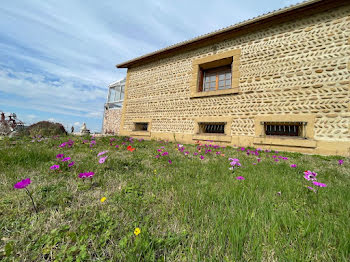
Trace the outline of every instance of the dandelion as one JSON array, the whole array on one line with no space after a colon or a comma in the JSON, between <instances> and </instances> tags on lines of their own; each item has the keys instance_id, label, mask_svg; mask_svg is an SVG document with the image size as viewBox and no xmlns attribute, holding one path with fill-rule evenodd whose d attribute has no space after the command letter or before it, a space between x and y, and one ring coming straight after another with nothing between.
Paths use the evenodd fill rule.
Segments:
<instances>
[{"instance_id":1,"label":"dandelion","mask_svg":"<svg viewBox=\"0 0 350 262\"><path fill-rule=\"evenodd\" d=\"M295 164L291 164L290 167L292 168L296 168L298 166Z\"/></svg>"},{"instance_id":2,"label":"dandelion","mask_svg":"<svg viewBox=\"0 0 350 262\"><path fill-rule=\"evenodd\" d=\"M52 170L56 170L60 168L60 166L58 165L54 165L49 168Z\"/></svg>"},{"instance_id":3,"label":"dandelion","mask_svg":"<svg viewBox=\"0 0 350 262\"><path fill-rule=\"evenodd\" d=\"M341 166L344 162L344 160L340 159L338 161L339 166L340 164Z\"/></svg>"},{"instance_id":4,"label":"dandelion","mask_svg":"<svg viewBox=\"0 0 350 262\"><path fill-rule=\"evenodd\" d=\"M58 154L57 153L56 158L60 159L64 157L64 154Z\"/></svg>"},{"instance_id":5,"label":"dandelion","mask_svg":"<svg viewBox=\"0 0 350 262\"><path fill-rule=\"evenodd\" d=\"M105 202L106 198L107 197L102 197L100 200L101 203Z\"/></svg>"},{"instance_id":6,"label":"dandelion","mask_svg":"<svg viewBox=\"0 0 350 262\"><path fill-rule=\"evenodd\" d=\"M99 155L96 156L100 156L103 155L109 151L107 150L105 151L103 151L97 154Z\"/></svg>"},{"instance_id":7,"label":"dandelion","mask_svg":"<svg viewBox=\"0 0 350 262\"><path fill-rule=\"evenodd\" d=\"M106 157L102 157L99 159L99 163L102 164L104 163L108 156L104 156Z\"/></svg>"},{"instance_id":8,"label":"dandelion","mask_svg":"<svg viewBox=\"0 0 350 262\"><path fill-rule=\"evenodd\" d=\"M246 179L242 176L239 176L235 178L238 180L244 180Z\"/></svg>"},{"instance_id":9,"label":"dandelion","mask_svg":"<svg viewBox=\"0 0 350 262\"><path fill-rule=\"evenodd\" d=\"M71 160L71 158L69 157L67 157L61 160L63 161L61 162L65 162Z\"/></svg>"},{"instance_id":10,"label":"dandelion","mask_svg":"<svg viewBox=\"0 0 350 262\"><path fill-rule=\"evenodd\" d=\"M75 163L73 160L72 162L68 164L68 167L72 167Z\"/></svg>"},{"instance_id":11,"label":"dandelion","mask_svg":"<svg viewBox=\"0 0 350 262\"><path fill-rule=\"evenodd\" d=\"M327 187L327 185L326 184L315 181L312 182L312 183L317 186L320 187Z\"/></svg>"},{"instance_id":12,"label":"dandelion","mask_svg":"<svg viewBox=\"0 0 350 262\"><path fill-rule=\"evenodd\" d=\"M135 228L134 233L137 237L141 232L140 228L136 227L138 228Z\"/></svg>"},{"instance_id":13,"label":"dandelion","mask_svg":"<svg viewBox=\"0 0 350 262\"><path fill-rule=\"evenodd\" d=\"M38 211L31 194L29 190L27 188L28 185L32 183L31 182L30 178L26 178L21 181L16 183L14 186L15 189L23 189L23 187L26 191L26 192L30 198L32 202L34 208L37 214L38 212Z\"/></svg>"}]
</instances>

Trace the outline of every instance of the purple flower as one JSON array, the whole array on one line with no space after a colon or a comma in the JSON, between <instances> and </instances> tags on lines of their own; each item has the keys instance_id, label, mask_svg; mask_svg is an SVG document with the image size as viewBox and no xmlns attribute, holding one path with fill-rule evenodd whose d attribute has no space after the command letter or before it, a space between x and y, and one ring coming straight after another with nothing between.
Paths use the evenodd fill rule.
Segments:
<instances>
[{"instance_id":1,"label":"purple flower","mask_svg":"<svg viewBox=\"0 0 350 262\"><path fill-rule=\"evenodd\" d=\"M106 157L101 157L99 160L100 165L101 164L104 163L108 156L104 156Z\"/></svg>"},{"instance_id":2,"label":"purple flower","mask_svg":"<svg viewBox=\"0 0 350 262\"><path fill-rule=\"evenodd\" d=\"M162 152L162 149L159 149L156 151L161 152Z\"/></svg>"},{"instance_id":3,"label":"purple flower","mask_svg":"<svg viewBox=\"0 0 350 262\"><path fill-rule=\"evenodd\" d=\"M275 157L274 161L277 162L280 160L276 158Z\"/></svg>"},{"instance_id":4,"label":"purple flower","mask_svg":"<svg viewBox=\"0 0 350 262\"><path fill-rule=\"evenodd\" d=\"M295 164L291 164L290 167L292 168L296 168L298 166Z\"/></svg>"},{"instance_id":5,"label":"purple flower","mask_svg":"<svg viewBox=\"0 0 350 262\"><path fill-rule=\"evenodd\" d=\"M282 157L283 160L288 160L288 157Z\"/></svg>"},{"instance_id":6,"label":"purple flower","mask_svg":"<svg viewBox=\"0 0 350 262\"><path fill-rule=\"evenodd\" d=\"M239 176L235 178L238 180L244 180L246 179L242 176Z\"/></svg>"},{"instance_id":7,"label":"purple flower","mask_svg":"<svg viewBox=\"0 0 350 262\"><path fill-rule=\"evenodd\" d=\"M316 180L317 173L315 172L314 172L307 170L308 171L304 171L304 178L309 181L311 180L312 181Z\"/></svg>"},{"instance_id":8,"label":"purple flower","mask_svg":"<svg viewBox=\"0 0 350 262\"><path fill-rule=\"evenodd\" d=\"M170 160L167 161L169 162L167 163L172 164L172 161Z\"/></svg>"},{"instance_id":9,"label":"purple flower","mask_svg":"<svg viewBox=\"0 0 350 262\"><path fill-rule=\"evenodd\" d=\"M189 153L189 151L185 151L184 154L184 155L188 155Z\"/></svg>"},{"instance_id":10,"label":"purple flower","mask_svg":"<svg viewBox=\"0 0 350 262\"><path fill-rule=\"evenodd\" d=\"M84 178L93 177L95 173L93 172L84 172L86 173L81 173L77 176L80 178Z\"/></svg>"},{"instance_id":11,"label":"purple flower","mask_svg":"<svg viewBox=\"0 0 350 262\"><path fill-rule=\"evenodd\" d=\"M245 148L243 147L242 146L241 151L245 151Z\"/></svg>"},{"instance_id":12,"label":"purple flower","mask_svg":"<svg viewBox=\"0 0 350 262\"><path fill-rule=\"evenodd\" d=\"M220 155L221 153L222 152L218 151L217 150L216 155Z\"/></svg>"},{"instance_id":13,"label":"purple flower","mask_svg":"<svg viewBox=\"0 0 350 262\"><path fill-rule=\"evenodd\" d=\"M340 164L341 166L344 162L344 160L340 159L338 161L339 166Z\"/></svg>"},{"instance_id":14,"label":"purple flower","mask_svg":"<svg viewBox=\"0 0 350 262\"><path fill-rule=\"evenodd\" d=\"M22 189L27 187L31 182L30 178L27 178L15 184L14 187L16 189Z\"/></svg>"},{"instance_id":15,"label":"purple flower","mask_svg":"<svg viewBox=\"0 0 350 262\"><path fill-rule=\"evenodd\" d=\"M203 161L204 157L203 155L202 155L200 155L200 159L202 159Z\"/></svg>"},{"instance_id":16,"label":"purple flower","mask_svg":"<svg viewBox=\"0 0 350 262\"><path fill-rule=\"evenodd\" d=\"M258 163L261 162L261 158L257 158L257 161Z\"/></svg>"},{"instance_id":17,"label":"purple flower","mask_svg":"<svg viewBox=\"0 0 350 262\"><path fill-rule=\"evenodd\" d=\"M50 167L51 170L55 170L60 168L60 166L58 165L54 165Z\"/></svg>"},{"instance_id":18,"label":"purple flower","mask_svg":"<svg viewBox=\"0 0 350 262\"><path fill-rule=\"evenodd\" d=\"M194 152L194 155L197 156L199 154L196 152Z\"/></svg>"},{"instance_id":19,"label":"purple flower","mask_svg":"<svg viewBox=\"0 0 350 262\"><path fill-rule=\"evenodd\" d=\"M115 148L119 148L119 145L116 145Z\"/></svg>"},{"instance_id":20,"label":"purple flower","mask_svg":"<svg viewBox=\"0 0 350 262\"><path fill-rule=\"evenodd\" d=\"M251 163L254 165L256 165L256 163Z\"/></svg>"},{"instance_id":21,"label":"purple flower","mask_svg":"<svg viewBox=\"0 0 350 262\"><path fill-rule=\"evenodd\" d=\"M73 160L72 162L68 164L68 167L72 167L75 163Z\"/></svg>"},{"instance_id":22,"label":"purple flower","mask_svg":"<svg viewBox=\"0 0 350 262\"><path fill-rule=\"evenodd\" d=\"M164 152L160 155L165 156L170 154L168 152Z\"/></svg>"},{"instance_id":23,"label":"purple flower","mask_svg":"<svg viewBox=\"0 0 350 262\"><path fill-rule=\"evenodd\" d=\"M317 186L322 187L327 187L327 185L326 184L315 181L312 182L312 183Z\"/></svg>"},{"instance_id":24,"label":"purple flower","mask_svg":"<svg viewBox=\"0 0 350 262\"><path fill-rule=\"evenodd\" d=\"M309 186L307 188L312 191L316 193L316 190L313 188Z\"/></svg>"},{"instance_id":25,"label":"purple flower","mask_svg":"<svg viewBox=\"0 0 350 262\"><path fill-rule=\"evenodd\" d=\"M71 160L71 158L69 157L67 157L61 160L63 161L61 162L65 162Z\"/></svg>"},{"instance_id":26,"label":"purple flower","mask_svg":"<svg viewBox=\"0 0 350 262\"><path fill-rule=\"evenodd\" d=\"M160 156L158 155L154 156L158 159Z\"/></svg>"},{"instance_id":27,"label":"purple flower","mask_svg":"<svg viewBox=\"0 0 350 262\"><path fill-rule=\"evenodd\" d=\"M64 157L64 154L58 154L57 153L56 158L60 159Z\"/></svg>"},{"instance_id":28,"label":"purple flower","mask_svg":"<svg viewBox=\"0 0 350 262\"><path fill-rule=\"evenodd\" d=\"M99 155L96 156L100 156L108 152L108 150L104 151L103 151L97 154Z\"/></svg>"}]
</instances>

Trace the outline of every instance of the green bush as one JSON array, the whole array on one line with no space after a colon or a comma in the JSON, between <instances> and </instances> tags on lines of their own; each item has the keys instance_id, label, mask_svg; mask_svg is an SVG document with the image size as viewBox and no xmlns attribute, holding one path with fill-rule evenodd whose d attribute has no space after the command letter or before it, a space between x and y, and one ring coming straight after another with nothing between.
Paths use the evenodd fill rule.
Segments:
<instances>
[{"instance_id":1,"label":"green bush","mask_svg":"<svg viewBox=\"0 0 350 262\"><path fill-rule=\"evenodd\" d=\"M39 136L37 135L46 136L50 136L67 134L67 132L62 124L58 123L55 123L47 121L41 121L34 124L33 124L26 129L26 133L31 136Z\"/></svg>"}]
</instances>

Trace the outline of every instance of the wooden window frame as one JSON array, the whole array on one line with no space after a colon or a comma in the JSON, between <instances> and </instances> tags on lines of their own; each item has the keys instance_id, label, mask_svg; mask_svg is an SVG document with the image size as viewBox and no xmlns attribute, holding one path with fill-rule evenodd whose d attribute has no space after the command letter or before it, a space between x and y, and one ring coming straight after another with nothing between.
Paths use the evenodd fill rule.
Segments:
<instances>
[{"instance_id":1,"label":"wooden window frame","mask_svg":"<svg viewBox=\"0 0 350 262\"><path fill-rule=\"evenodd\" d=\"M241 50L239 49L232 50L212 55L202 58L194 60L192 64L192 77L190 85L190 98L206 97L211 96L223 95L232 94L236 94L240 92L239 87L239 66ZM203 91L203 72L209 69L213 69L230 65L231 65L231 86L230 88L214 90L210 91Z\"/></svg>"}]
</instances>

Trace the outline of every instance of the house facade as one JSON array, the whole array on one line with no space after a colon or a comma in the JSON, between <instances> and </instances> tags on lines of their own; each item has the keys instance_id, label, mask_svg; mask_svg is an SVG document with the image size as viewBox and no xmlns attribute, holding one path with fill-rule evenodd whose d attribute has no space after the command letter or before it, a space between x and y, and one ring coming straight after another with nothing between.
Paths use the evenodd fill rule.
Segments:
<instances>
[{"instance_id":1,"label":"house facade","mask_svg":"<svg viewBox=\"0 0 350 262\"><path fill-rule=\"evenodd\" d=\"M128 68L125 86L125 97L121 113L119 134L150 139L166 139L186 143L194 143L199 140L234 146L248 146L314 154L333 154L350 156L350 91L349 87L350 71L349 55L350 51L350 2L337 0L313 0L286 8L183 42L117 65L117 68Z\"/></svg>"},{"instance_id":2,"label":"house facade","mask_svg":"<svg viewBox=\"0 0 350 262\"><path fill-rule=\"evenodd\" d=\"M126 78L112 83L108 87L108 93L106 102L104 106L103 124L102 129L102 134L119 134L121 118L122 108L124 98L124 94Z\"/></svg>"}]
</instances>

